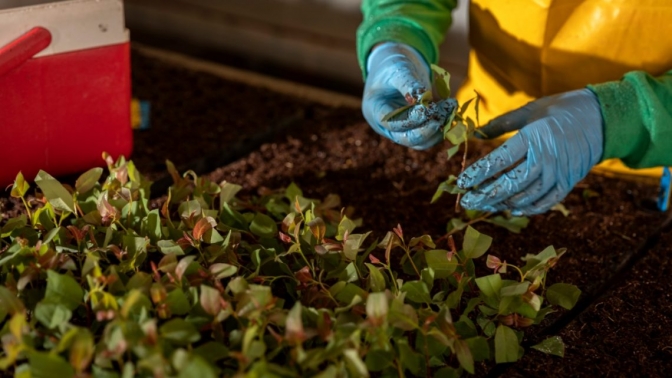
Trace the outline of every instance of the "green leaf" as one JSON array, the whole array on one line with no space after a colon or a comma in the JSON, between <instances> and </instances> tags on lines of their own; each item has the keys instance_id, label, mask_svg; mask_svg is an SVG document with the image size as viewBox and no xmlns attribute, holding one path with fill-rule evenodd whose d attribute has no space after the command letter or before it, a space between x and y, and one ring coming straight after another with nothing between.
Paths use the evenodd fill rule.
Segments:
<instances>
[{"instance_id":1,"label":"green leaf","mask_svg":"<svg viewBox=\"0 0 672 378\"><path fill-rule=\"evenodd\" d=\"M426 107L431 103L433 99L433 95L432 91L427 91L423 93L422 94L417 102L416 100L416 104L419 103L423 106Z\"/></svg>"},{"instance_id":2,"label":"green leaf","mask_svg":"<svg viewBox=\"0 0 672 378\"><path fill-rule=\"evenodd\" d=\"M163 236L162 232L162 228L159 211L156 209L149 212L143 220L142 223L142 235L149 237L152 243L158 243ZM158 247L161 248L161 246Z\"/></svg>"},{"instance_id":3,"label":"green leaf","mask_svg":"<svg viewBox=\"0 0 672 378\"><path fill-rule=\"evenodd\" d=\"M369 318L381 320L386 318L389 310L388 298L384 292L377 293L369 293L366 303L366 313Z\"/></svg>"},{"instance_id":4,"label":"green leaf","mask_svg":"<svg viewBox=\"0 0 672 378\"><path fill-rule=\"evenodd\" d=\"M365 240L371 233L370 231L365 234L353 234L349 235L343 246L343 254L347 260L351 261L355 261L359 252L362 248L361 247Z\"/></svg>"},{"instance_id":5,"label":"green leaf","mask_svg":"<svg viewBox=\"0 0 672 378\"><path fill-rule=\"evenodd\" d=\"M481 256L489 249L493 239L489 236L480 233L472 227L468 226L464 237L463 248L466 259L473 259L477 258Z\"/></svg>"},{"instance_id":6,"label":"green leaf","mask_svg":"<svg viewBox=\"0 0 672 378\"><path fill-rule=\"evenodd\" d=\"M27 219L25 214L23 214L18 217L8 219L6 223L2 227L0 230L1 237L7 237L11 235L13 231L23 228L27 225Z\"/></svg>"},{"instance_id":7,"label":"green leaf","mask_svg":"<svg viewBox=\"0 0 672 378\"><path fill-rule=\"evenodd\" d=\"M50 378L57 377L62 378L73 377L75 372L68 362L56 354L35 351L28 354L28 359L30 367L31 378Z\"/></svg>"},{"instance_id":8,"label":"green leaf","mask_svg":"<svg viewBox=\"0 0 672 378\"><path fill-rule=\"evenodd\" d=\"M47 270L47 286L45 296L45 302L62 304L63 306L71 311L77 308L83 301L84 293L78 282L73 278L71 276L59 274L52 270Z\"/></svg>"},{"instance_id":9,"label":"green leaf","mask_svg":"<svg viewBox=\"0 0 672 378\"><path fill-rule=\"evenodd\" d=\"M520 283L515 283L515 284L502 287L499 294L503 297L510 296L522 295L522 294L526 293L531 283L527 281Z\"/></svg>"},{"instance_id":10,"label":"green leaf","mask_svg":"<svg viewBox=\"0 0 672 378\"><path fill-rule=\"evenodd\" d=\"M446 232L448 233L453 232L460 231L466 228L469 224L464 221L460 218L452 218L448 223L446 228Z\"/></svg>"},{"instance_id":11,"label":"green leaf","mask_svg":"<svg viewBox=\"0 0 672 378\"><path fill-rule=\"evenodd\" d=\"M431 68L433 73L433 77L435 86L437 93L442 99L446 99L450 97L451 93L450 86L450 76L449 72L438 66L432 63Z\"/></svg>"},{"instance_id":12,"label":"green leaf","mask_svg":"<svg viewBox=\"0 0 672 378\"><path fill-rule=\"evenodd\" d=\"M390 112L383 116L383 117L380 122L386 122L413 107L415 105L405 105Z\"/></svg>"},{"instance_id":13,"label":"green leaf","mask_svg":"<svg viewBox=\"0 0 672 378\"><path fill-rule=\"evenodd\" d=\"M4 320L7 315L13 315L19 312L24 312L24 307L23 302L17 298L17 296L4 286L0 286L0 321Z\"/></svg>"},{"instance_id":14,"label":"green leaf","mask_svg":"<svg viewBox=\"0 0 672 378\"><path fill-rule=\"evenodd\" d=\"M447 278L453 273L454 273L458 265L458 262L456 258L454 258L449 261L447 255L448 257L448 250L431 250L425 252L425 257L427 264L427 266L433 269L435 278L440 279Z\"/></svg>"},{"instance_id":15,"label":"green leaf","mask_svg":"<svg viewBox=\"0 0 672 378\"><path fill-rule=\"evenodd\" d=\"M465 340L468 346L472 353L474 361L478 362L483 361L490 359L490 347L486 338L481 336L477 336Z\"/></svg>"},{"instance_id":16,"label":"green leaf","mask_svg":"<svg viewBox=\"0 0 672 378\"><path fill-rule=\"evenodd\" d=\"M476 278L475 281L482 294L486 297L493 298L499 298L499 294L502 286L502 282L500 274L495 274Z\"/></svg>"},{"instance_id":17,"label":"green leaf","mask_svg":"<svg viewBox=\"0 0 672 378\"><path fill-rule=\"evenodd\" d=\"M496 328L495 339L495 359L497 363L504 363L517 361L519 357L519 349L520 347L517 334L510 328L501 324Z\"/></svg>"},{"instance_id":18,"label":"green leaf","mask_svg":"<svg viewBox=\"0 0 672 378\"><path fill-rule=\"evenodd\" d=\"M11 190L10 196L16 198L23 198L29 188L29 184L25 180L23 175L20 171L16 177Z\"/></svg>"},{"instance_id":19,"label":"green leaf","mask_svg":"<svg viewBox=\"0 0 672 378\"><path fill-rule=\"evenodd\" d=\"M365 364L362 360L357 350L355 349L347 349L343 351L344 358L345 356L346 365L352 376L359 377L369 377L369 374Z\"/></svg>"},{"instance_id":20,"label":"green leaf","mask_svg":"<svg viewBox=\"0 0 672 378\"><path fill-rule=\"evenodd\" d=\"M178 378L216 378L217 376L213 367L207 361L202 358L198 356L193 356L185 367L179 372Z\"/></svg>"},{"instance_id":21,"label":"green leaf","mask_svg":"<svg viewBox=\"0 0 672 378\"><path fill-rule=\"evenodd\" d=\"M474 374L474 358L470 349L467 343L463 340L456 340L454 344L455 351L459 362L464 369L471 374Z\"/></svg>"},{"instance_id":22,"label":"green leaf","mask_svg":"<svg viewBox=\"0 0 672 378\"><path fill-rule=\"evenodd\" d=\"M340 290L336 293L332 293L336 299L345 304L350 304L355 297L357 296L361 298L366 298L366 291L360 287L352 283L348 283Z\"/></svg>"},{"instance_id":23,"label":"green leaf","mask_svg":"<svg viewBox=\"0 0 672 378\"><path fill-rule=\"evenodd\" d=\"M401 288L401 292L406 292L407 298L412 301L418 303L431 303L431 299L427 285L421 281L408 281L410 282L405 282Z\"/></svg>"},{"instance_id":24,"label":"green leaf","mask_svg":"<svg viewBox=\"0 0 672 378\"><path fill-rule=\"evenodd\" d=\"M250 231L254 234L261 237L271 238L277 235L277 225L275 221L267 215L260 213L256 213L250 225Z\"/></svg>"},{"instance_id":25,"label":"green leaf","mask_svg":"<svg viewBox=\"0 0 672 378\"><path fill-rule=\"evenodd\" d=\"M444 367L436 371L436 373L432 376L435 378L457 378L461 377L461 375L460 370L450 367Z\"/></svg>"},{"instance_id":26,"label":"green leaf","mask_svg":"<svg viewBox=\"0 0 672 378\"><path fill-rule=\"evenodd\" d=\"M338 228L338 233L336 237L337 240L342 241L346 233L350 235L355 228L356 224L346 216L343 216L343 217L339 223Z\"/></svg>"},{"instance_id":27,"label":"green leaf","mask_svg":"<svg viewBox=\"0 0 672 378\"><path fill-rule=\"evenodd\" d=\"M540 343L531 347L534 349L544 353L561 357L564 357L565 346L560 336L555 336L547 338Z\"/></svg>"},{"instance_id":28,"label":"green leaf","mask_svg":"<svg viewBox=\"0 0 672 378\"><path fill-rule=\"evenodd\" d=\"M229 264L223 263L217 263L211 265L209 269L211 273L215 279L221 279L232 276L237 273L238 269L237 267Z\"/></svg>"},{"instance_id":29,"label":"green leaf","mask_svg":"<svg viewBox=\"0 0 672 378\"><path fill-rule=\"evenodd\" d=\"M220 186L220 202L221 206L230 202L242 188L242 186L224 181Z\"/></svg>"},{"instance_id":30,"label":"green leaf","mask_svg":"<svg viewBox=\"0 0 672 378\"><path fill-rule=\"evenodd\" d=\"M480 127L480 107L481 97L479 93L474 90L475 94L476 94L475 107L475 112L477 123Z\"/></svg>"},{"instance_id":31,"label":"green leaf","mask_svg":"<svg viewBox=\"0 0 672 378\"><path fill-rule=\"evenodd\" d=\"M40 170L37 175L34 181L38 186L51 205L57 210L66 211L73 213L75 212L75 207L72 194L68 192L64 186L59 183L56 179L44 171Z\"/></svg>"},{"instance_id":32,"label":"green leaf","mask_svg":"<svg viewBox=\"0 0 672 378\"><path fill-rule=\"evenodd\" d=\"M50 329L53 329L68 322L72 316L72 311L63 305L58 303L40 302L36 306L34 314L36 319L46 327Z\"/></svg>"},{"instance_id":33,"label":"green leaf","mask_svg":"<svg viewBox=\"0 0 672 378\"><path fill-rule=\"evenodd\" d=\"M566 309L572 309L577 302L579 298L581 293L580 289L574 285L563 283L557 283L547 288L546 293L546 297L549 303L560 306Z\"/></svg>"},{"instance_id":34,"label":"green leaf","mask_svg":"<svg viewBox=\"0 0 672 378\"><path fill-rule=\"evenodd\" d=\"M380 292L385 290L386 286L385 278L378 268L371 264L365 263L370 273L368 278L371 291L376 292Z\"/></svg>"},{"instance_id":35,"label":"green leaf","mask_svg":"<svg viewBox=\"0 0 672 378\"><path fill-rule=\"evenodd\" d=\"M157 245L162 253L167 255L171 254L175 254L176 256L180 256L185 254L181 247L174 241L172 240L158 240Z\"/></svg>"},{"instance_id":36,"label":"green leaf","mask_svg":"<svg viewBox=\"0 0 672 378\"><path fill-rule=\"evenodd\" d=\"M286 188L285 193L285 197L291 202L289 203L293 203L295 202L297 197L303 197L303 193L301 189L293 182Z\"/></svg>"},{"instance_id":37,"label":"green leaf","mask_svg":"<svg viewBox=\"0 0 672 378\"><path fill-rule=\"evenodd\" d=\"M218 361L223 359L229 355L229 350L226 346L219 342L211 341L205 343L194 349L194 354L199 355L207 361L214 364Z\"/></svg>"},{"instance_id":38,"label":"green leaf","mask_svg":"<svg viewBox=\"0 0 672 378\"><path fill-rule=\"evenodd\" d=\"M97 184L103 173L103 169L99 167L96 167L89 170L84 173L76 180L75 184L75 188L77 192L81 194L86 193L90 190Z\"/></svg>"},{"instance_id":39,"label":"green leaf","mask_svg":"<svg viewBox=\"0 0 672 378\"><path fill-rule=\"evenodd\" d=\"M526 261L526 265L520 269L523 271L521 272L526 273L534 269L543 268L547 263L550 259L558 257L558 254L553 246L549 246L537 255L528 254L524 257L520 258L524 261Z\"/></svg>"},{"instance_id":40,"label":"green leaf","mask_svg":"<svg viewBox=\"0 0 672 378\"><path fill-rule=\"evenodd\" d=\"M78 371L86 371L94 355L94 337L88 329L80 328L72 328L77 331L70 345L69 363Z\"/></svg>"},{"instance_id":41,"label":"green leaf","mask_svg":"<svg viewBox=\"0 0 672 378\"><path fill-rule=\"evenodd\" d=\"M552 207L551 208L550 210L559 212L565 217L569 216L570 215L570 211L561 203L558 203Z\"/></svg>"},{"instance_id":42,"label":"green leaf","mask_svg":"<svg viewBox=\"0 0 672 378\"><path fill-rule=\"evenodd\" d=\"M182 219L187 219L195 217L201 215L202 211L201 203L197 200L191 200L180 203L178 207L178 212Z\"/></svg>"},{"instance_id":43,"label":"green leaf","mask_svg":"<svg viewBox=\"0 0 672 378\"><path fill-rule=\"evenodd\" d=\"M477 97L473 97L463 103L460 107L459 109L459 113L462 115L466 112L469 106L476 98Z\"/></svg>"},{"instance_id":44,"label":"green leaf","mask_svg":"<svg viewBox=\"0 0 672 378\"><path fill-rule=\"evenodd\" d=\"M459 143L458 145L455 145L447 149L447 160L449 160L455 155L459 152L460 147Z\"/></svg>"},{"instance_id":45,"label":"green leaf","mask_svg":"<svg viewBox=\"0 0 672 378\"><path fill-rule=\"evenodd\" d=\"M187 298L182 289L179 287L169 292L166 298L166 302L172 314L179 315L183 315L187 314L191 310L191 306Z\"/></svg>"},{"instance_id":46,"label":"green leaf","mask_svg":"<svg viewBox=\"0 0 672 378\"><path fill-rule=\"evenodd\" d=\"M443 193L456 194L462 194L467 192L453 184L457 181L457 177L451 174L448 179L440 184L435 193L431 201L431 204L435 202L440 198Z\"/></svg>"},{"instance_id":47,"label":"green leaf","mask_svg":"<svg viewBox=\"0 0 672 378\"><path fill-rule=\"evenodd\" d=\"M383 370L392 364L392 361L394 361L394 357L393 352L379 349L375 349L367 353L365 357L365 364L368 370L374 372L378 372Z\"/></svg>"},{"instance_id":48,"label":"green leaf","mask_svg":"<svg viewBox=\"0 0 672 378\"><path fill-rule=\"evenodd\" d=\"M406 369L408 369L415 377L420 373L421 367L424 363L424 358L418 353L413 350L405 339L396 339L399 350L399 354L402 366Z\"/></svg>"},{"instance_id":49,"label":"green leaf","mask_svg":"<svg viewBox=\"0 0 672 378\"><path fill-rule=\"evenodd\" d=\"M466 126L462 123L457 123L457 124L444 133L444 138L454 145L459 145L465 142L467 138L467 130Z\"/></svg>"},{"instance_id":50,"label":"green leaf","mask_svg":"<svg viewBox=\"0 0 672 378\"><path fill-rule=\"evenodd\" d=\"M194 326L194 325L181 318L175 318L168 321L160 327L160 334L167 340L177 345L185 346L198 341L200 338L200 334Z\"/></svg>"},{"instance_id":51,"label":"green leaf","mask_svg":"<svg viewBox=\"0 0 672 378\"><path fill-rule=\"evenodd\" d=\"M435 275L434 270L430 267L426 268L421 271L421 280L426 284L427 288L431 291L433 286Z\"/></svg>"},{"instance_id":52,"label":"green leaf","mask_svg":"<svg viewBox=\"0 0 672 378\"><path fill-rule=\"evenodd\" d=\"M498 214L497 216L483 220L494 225L505 228L511 232L516 233L520 233L523 228L526 228L529 223L529 218L525 217L516 217L506 218Z\"/></svg>"}]
</instances>

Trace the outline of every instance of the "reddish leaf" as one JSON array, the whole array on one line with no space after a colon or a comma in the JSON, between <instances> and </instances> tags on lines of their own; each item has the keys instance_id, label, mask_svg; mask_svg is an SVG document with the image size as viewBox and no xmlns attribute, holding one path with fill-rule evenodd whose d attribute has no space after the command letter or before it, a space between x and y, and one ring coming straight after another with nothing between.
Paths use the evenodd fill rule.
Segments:
<instances>
[{"instance_id":1,"label":"reddish leaf","mask_svg":"<svg viewBox=\"0 0 672 378\"><path fill-rule=\"evenodd\" d=\"M313 281L312 276L310 270L308 266L304 266L303 268L298 271L294 274L296 279L302 283L307 283Z\"/></svg>"},{"instance_id":2,"label":"reddish leaf","mask_svg":"<svg viewBox=\"0 0 672 378\"><path fill-rule=\"evenodd\" d=\"M217 223L214 218L207 216L209 217L204 217L199 220L195 225L192 232L193 238L196 240L201 240L202 236L208 231L216 227Z\"/></svg>"},{"instance_id":3,"label":"reddish leaf","mask_svg":"<svg viewBox=\"0 0 672 378\"><path fill-rule=\"evenodd\" d=\"M279 237L282 242L287 243L291 243L292 241L291 237L288 235L282 232L279 232Z\"/></svg>"},{"instance_id":4,"label":"reddish leaf","mask_svg":"<svg viewBox=\"0 0 672 378\"><path fill-rule=\"evenodd\" d=\"M209 286L201 285L199 301L205 312L212 316L217 316L221 310L221 296L219 291Z\"/></svg>"}]
</instances>

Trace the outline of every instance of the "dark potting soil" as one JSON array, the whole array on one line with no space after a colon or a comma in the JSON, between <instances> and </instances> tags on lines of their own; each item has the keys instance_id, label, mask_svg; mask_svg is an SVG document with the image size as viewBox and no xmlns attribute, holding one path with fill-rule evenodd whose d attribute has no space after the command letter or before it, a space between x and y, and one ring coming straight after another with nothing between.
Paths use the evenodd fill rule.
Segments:
<instances>
[{"instance_id":1,"label":"dark potting soil","mask_svg":"<svg viewBox=\"0 0 672 378\"><path fill-rule=\"evenodd\" d=\"M146 176L154 180L165 174L164 159L170 159L179 167L188 167L195 157L213 156L240 146L241 140L281 125L287 132L232 163L213 170L208 176L215 181L227 180L244 186L243 195L254 195L296 182L308 197L321 198L331 193L340 194L343 205L354 206L356 216L365 220L361 230L374 230L374 237L382 238L387 231L399 223L408 236L428 234L435 238L444 234L447 222L455 216L454 197L447 195L434 204L428 203L440 181L460 170L459 158L446 162L444 145L425 151L415 151L395 144L377 135L364 123L359 109L332 108L172 66L133 51L134 96L152 102L152 129L135 132L135 148L131 158ZM631 375L664 376L672 353L672 303L670 299L672 263L668 262L672 249L668 244L672 236L668 235L617 285L559 333L567 345L565 358L552 357L533 350L525 351L527 356L504 372L502 376L610 376ZM656 194L656 187L591 174L575 188L563 203L571 213L566 217L556 211L532 217L527 229L515 234L489 224L478 223L474 228L495 238L490 253L515 264L527 253L537 253L549 245L568 248L568 252L550 274L549 283L562 282L575 284L585 292L593 291L607 279L624 256L637 247L663 219L664 215L647 209L642 202ZM494 148L489 142L469 146L469 162L473 161ZM0 214L6 218L20 207L4 196L0 201ZM561 314L552 314L541 326L528 329L531 338ZM489 366L479 365L477 375L487 375ZM586 188L599 195L588 198L582 196Z\"/></svg>"}]
</instances>

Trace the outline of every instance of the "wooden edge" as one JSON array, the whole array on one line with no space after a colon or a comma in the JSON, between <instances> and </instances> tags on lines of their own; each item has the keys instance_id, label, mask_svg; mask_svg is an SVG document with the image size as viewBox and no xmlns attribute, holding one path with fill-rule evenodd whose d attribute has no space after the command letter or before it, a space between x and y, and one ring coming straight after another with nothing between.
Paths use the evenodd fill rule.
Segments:
<instances>
[{"instance_id":1,"label":"wooden edge","mask_svg":"<svg viewBox=\"0 0 672 378\"><path fill-rule=\"evenodd\" d=\"M324 105L338 107L357 108L361 107L361 98L330 91L310 86L276 78L195 58L185 55L132 42L131 44L134 51L146 56L158 59L164 62L186 68L195 71L208 73L231 81L240 82L252 86L264 88L280 93L312 101Z\"/></svg>"}]
</instances>

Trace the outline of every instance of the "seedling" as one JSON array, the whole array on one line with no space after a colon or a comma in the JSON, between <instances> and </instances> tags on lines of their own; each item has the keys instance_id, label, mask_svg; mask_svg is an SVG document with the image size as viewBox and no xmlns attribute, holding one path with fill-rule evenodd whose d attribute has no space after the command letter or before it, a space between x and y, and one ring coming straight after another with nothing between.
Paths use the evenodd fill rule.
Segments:
<instances>
[{"instance_id":1,"label":"seedling","mask_svg":"<svg viewBox=\"0 0 672 378\"><path fill-rule=\"evenodd\" d=\"M537 255L528 255L520 267L491 256L482 261L493 240L467 225L462 248L457 248L451 236L445 238L449 247L441 250L430 236L409 237L399 225L381 241L371 240L371 233L357 231L361 224L334 194L321 201L305 197L296 185L259 197L240 195L242 187L229 182L215 183L190 171L180 175L171 163L167 164L174 182L157 209L150 200L150 183L123 157L115 161L106 155L109 174L101 181L103 170L95 169L81 175L74 187L63 185L44 171L36 176L38 205L33 207L30 219L24 214L0 224L0 335L3 341L0 367L6 374L61 377L104 376L172 377L189 376L367 377L373 374L384 376L452 376L473 372L478 361L510 362L521 358L520 336L526 327L536 324L557 307L572 308L581 292L571 284L546 285L548 273L565 251L548 248ZM562 356L564 346L559 338L551 338L534 347L543 352ZM19 175L11 194L24 200L30 186ZM476 265L486 265L494 273L479 277Z\"/></svg>"},{"instance_id":2,"label":"seedling","mask_svg":"<svg viewBox=\"0 0 672 378\"><path fill-rule=\"evenodd\" d=\"M447 118L443 127L443 137L452 145L446 150L448 160L452 159L462 147L461 166L460 173L464 171L468 155L468 140L478 133L484 135L479 129L480 125L479 114L480 96L475 92L475 96L454 109ZM512 232L517 233L529 223L529 219L525 217L516 217L507 212L494 216L490 213L466 210L463 217L452 218L447 225L447 232L444 238L479 222L487 222L507 229ZM449 72L436 65L431 65L433 80L433 89L425 92L418 98L407 97L408 105L400 108L386 115L383 120L391 119L418 103L427 106L434 98L434 94L440 99L449 99L451 94ZM433 204L445 193L456 195L455 206L455 213L460 215L460 197L466 192L456 185L457 177L452 173L448 179L440 184L431 200ZM466 115L467 111L473 104L476 121ZM557 207L563 214L567 214L566 209Z\"/></svg>"}]
</instances>

